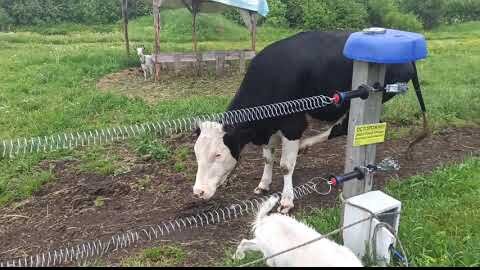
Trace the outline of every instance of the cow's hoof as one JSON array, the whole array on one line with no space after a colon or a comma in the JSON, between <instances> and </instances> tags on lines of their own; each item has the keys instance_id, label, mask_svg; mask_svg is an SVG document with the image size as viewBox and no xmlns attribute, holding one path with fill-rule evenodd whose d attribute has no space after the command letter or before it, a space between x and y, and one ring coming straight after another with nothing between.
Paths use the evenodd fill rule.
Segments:
<instances>
[{"instance_id":1,"label":"cow's hoof","mask_svg":"<svg viewBox=\"0 0 480 270\"><path fill-rule=\"evenodd\" d=\"M310 148L311 147L308 146L304 147L299 150L299 154L308 154L310 150Z\"/></svg>"},{"instance_id":2,"label":"cow's hoof","mask_svg":"<svg viewBox=\"0 0 480 270\"><path fill-rule=\"evenodd\" d=\"M259 195L264 195L268 193L269 191L268 189L260 188L262 187L257 187L256 189L255 187L254 194Z\"/></svg>"}]
</instances>

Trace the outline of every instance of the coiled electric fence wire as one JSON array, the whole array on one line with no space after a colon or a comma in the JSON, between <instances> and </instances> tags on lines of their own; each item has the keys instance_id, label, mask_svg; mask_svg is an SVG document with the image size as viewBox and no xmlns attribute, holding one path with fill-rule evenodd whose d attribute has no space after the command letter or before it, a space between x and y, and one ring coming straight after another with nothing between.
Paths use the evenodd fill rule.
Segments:
<instances>
[{"instance_id":1,"label":"coiled electric fence wire","mask_svg":"<svg viewBox=\"0 0 480 270\"><path fill-rule=\"evenodd\" d=\"M218 122L225 125L231 125L284 116L296 113L309 111L325 107L333 103L332 98L320 95L311 97L254 107L195 117L168 120L150 123L138 124L127 126L97 129L88 131L74 132L46 136L42 136L27 138L20 138L0 141L0 157L5 158L11 158L22 154L44 152L48 152L66 149L72 149L81 146L87 146L100 144L140 136L149 133L155 133L161 135L171 135L175 133L184 132L193 130L197 127L199 122L212 121Z\"/></svg>"},{"instance_id":2,"label":"coiled electric fence wire","mask_svg":"<svg viewBox=\"0 0 480 270\"><path fill-rule=\"evenodd\" d=\"M103 240L99 239L64 248L61 248L30 256L26 256L13 259L0 259L0 267L45 267L63 265L75 262L80 262L97 257L101 257L111 252L127 248L135 244L154 241L173 233L191 229L204 227L208 225L219 224L250 214L257 212L262 203L268 199L268 195L255 199L241 201L228 207L225 207L214 210L203 211L195 215L180 218L170 221L155 225L144 226L111 236L108 240ZM330 186L327 180L322 178L320 182L310 181L294 188L294 195L295 199L300 199L310 194L315 193L322 195L326 195L329 193L321 193L319 184L323 183ZM281 193L277 192L270 196L281 196Z\"/></svg>"}]
</instances>

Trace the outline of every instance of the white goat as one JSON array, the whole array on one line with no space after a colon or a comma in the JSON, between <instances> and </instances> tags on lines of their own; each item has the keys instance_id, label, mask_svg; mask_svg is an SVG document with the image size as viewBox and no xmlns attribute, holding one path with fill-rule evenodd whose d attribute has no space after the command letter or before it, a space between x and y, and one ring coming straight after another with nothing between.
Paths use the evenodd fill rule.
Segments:
<instances>
[{"instance_id":1,"label":"white goat","mask_svg":"<svg viewBox=\"0 0 480 270\"><path fill-rule=\"evenodd\" d=\"M141 67L144 75L144 79L147 80L147 73L149 76L153 76L154 72L154 65L155 63L153 58L152 55L145 55L144 53L144 49L143 47L139 47L138 49L137 47L137 55L139 56L141 64Z\"/></svg>"},{"instance_id":2,"label":"white goat","mask_svg":"<svg viewBox=\"0 0 480 270\"><path fill-rule=\"evenodd\" d=\"M271 215L266 216L276 204L279 198L272 195L260 208L253 226L255 238L251 240L243 239L237 248L234 259L243 259L247 250L260 251L267 257L312 240L321 236L318 232L304 224L297 221L290 217L276 213ZM328 239L323 239L274 257L266 261L268 266L281 267L362 267L361 261L355 256L351 250Z\"/></svg>"}]
</instances>

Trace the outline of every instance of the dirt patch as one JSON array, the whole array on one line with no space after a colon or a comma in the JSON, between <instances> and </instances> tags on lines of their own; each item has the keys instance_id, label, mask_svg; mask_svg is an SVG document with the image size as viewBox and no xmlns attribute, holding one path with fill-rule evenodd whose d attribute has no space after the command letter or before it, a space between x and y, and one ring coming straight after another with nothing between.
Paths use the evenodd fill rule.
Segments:
<instances>
[{"instance_id":1,"label":"dirt patch","mask_svg":"<svg viewBox=\"0 0 480 270\"><path fill-rule=\"evenodd\" d=\"M253 191L260 179L263 169L263 161L261 157L261 149L248 145L243 154L243 159L227 187L221 188L210 203L199 204L191 197L193 181L192 174L197 168L192 150L186 162L187 172L176 172L173 168L173 162L146 161L139 156L134 160L128 156L132 170L123 174L106 176L79 172L73 169L77 160L63 160L44 162L41 166L52 166L58 180L45 186L30 199L0 210L0 257L6 258L32 254L89 240L108 237L113 234L143 225L156 224L181 215L187 215L198 208L205 208L212 204L226 206L238 200L254 198ZM480 155L480 128L446 128L416 146L412 161L407 159L402 155L407 145L407 139L392 140L378 146L377 151L377 160L390 156L399 160L402 169L395 174L379 173L375 178L375 189L381 189L393 176L402 178L421 173L426 173L441 165L462 160L468 155ZM223 257L226 248L235 248L240 239L250 237L249 230L250 217L193 231L186 231L181 234L168 236L163 242L174 241L185 248L189 258L184 262L185 266L218 264ZM294 186L304 183L316 176L324 176L331 173L339 173L343 171L345 147L345 136L317 146L299 157L294 175ZM310 195L307 199L295 201L295 212L316 208L332 206L339 190L327 196ZM101 260L108 265L117 265L121 259L134 254L138 249L133 248L128 250L112 254ZM185 135L168 141L172 148L183 146L193 149L194 137ZM271 191L281 191L283 182L277 161ZM110 146L120 152L130 150L127 145L118 143ZM95 202L99 196L103 198L103 204L99 206Z\"/></svg>"},{"instance_id":2,"label":"dirt patch","mask_svg":"<svg viewBox=\"0 0 480 270\"><path fill-rule=\"evenodd\" d=\"M173 100L181 98L186 98L194 96L217 96L222 95L233 96L238 89L243 78L243 74L241 74L235 69L227 70L224 76L217 77L207 72L201 76L193 76L192 74L176 75L171 72L167 73L162 73L160 81L156 82L150 79L144 80L143 74L140 68L131 68L110 74L100 79L97 84L97 88L101 91L124 95L131 98L141 98L150 104L154 104L162 100Z\"/></svg>"}]
</instances>

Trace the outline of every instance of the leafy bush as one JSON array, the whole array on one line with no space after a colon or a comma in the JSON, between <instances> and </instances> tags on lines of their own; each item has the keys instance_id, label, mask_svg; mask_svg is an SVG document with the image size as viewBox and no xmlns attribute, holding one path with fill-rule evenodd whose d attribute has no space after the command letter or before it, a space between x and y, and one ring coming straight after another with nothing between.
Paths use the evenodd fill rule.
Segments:
<instances>
[{"instance_id":1,"label":"leafy bush","mask_svg":"<svg viewBox=\"0 0 480 270\"><path fill-rule=\"evenodd\" d=\"M392 11L394 12L390 12L385 16L384 21L386 27L396 29L408 31L415 32L421 31L423 28L422 24L419 22L415 15L408 13L405 14L397 11Z\"/></svg>"},{"instance_id":2,"label":"leafy bush","mask_svg":"<svg viewBox=\"0 0 480 270\"><path fill-rule=\"evenodd\" d=\"M13 22L12 18L11 18L5 10L1 6L0 9L0 31L5 30L7 30Z\"/></svg>"},{"instance_id":3,"label":"leafy bush","mask_svg":"<svg viewBox=\"0 0 480 270\"><path fill-rule=\"evenodd\" d=\"M368 20L371 26L385 26L385 16L389 13L397 11L399 11L399 9L395 2L392 0L368 0L366 1L368 16Z\"/></svg>"},{"instance_id":4,"label":"leafy bush","mask_svg":"<svg viewBox=\"0 0 480 270\"><path fill-rule=\"evenodd\" d=\"M270 0L268 1L269 7L269 11L270 9L268 16L265 20L269 25L278 26L284 26L288 25L286 17L287 11L287 5L281 0Z\"/></svg>"},{"instance_id":5,"label":"leafy bush","mask_svg":"<svg viewBox=\"0 0 480 270\"><path fill-rule=\"evenodd\" d=\"M354 0L305 0L302 5L305 21L304 27L308 29L343 29L341 30L350 29L358 29L366 26L368 14L367 13L366 7L359 2Z\"/></svg>"},{"instance_id":6,"label":"leafy bush","mask_svg":"<svg viewBox=\"0 0 480 270\"><path fill-rule=\"evenodd\" d=\"M50 0L1 0L0 5L11 19L13 24L20 25L30 25L53 24L64 22L89 23L110 23L118 21L121 17L121 5L120 0ZM150 14L151 10L151 0L128 0L129 13L129 17L135 17Z\"/></svg>"},{"instance_id":7,"label":"leafy bush","mask_svg":"<svg viewBox=\"0 0 480 270\"><path fill-rule=\"evenodd\" d=\"M302 4L305 0L283 0L283 1L286 6L286 12L285 16L289 26L292 27L302 27L305 23L303 10L302 8Z\"/></svg>"},{"instance_id":8,"label":"leafy bush","mask_svg":"<svg viewBox=\"0 0 480 270\"><path fill-rule=\"evenodd\" d=\"M446 12L446 8L447 0L424 0L420 1L416 0L399 0L400 6L404 11L411 12L415 14L419 17L423 24L426 29L431 29L441 24L443 19Z\"/></svg>"},{"instance_id":9,"label":"leafy bush","mask_svg":"<svg viewBox=\"0 0 480 270\"><path fill-rule=\"evenodd\" d=\"M480 20L480 0L448 0L446 7L445 19L447 23L459 23L469 21Z\"/></svg>"},{"instance_id":10,"label":"leafy bush","mask_svg":"<svg viewBox=\"0 0 480 270\"><path fill-rule=\"evenodd\" d=\"M233 8L229 8L222 13L223 15L224 16L231 21L232 21L240 25L245 25L241 16L238 10Z\"/></svg>"}]
</instances>

